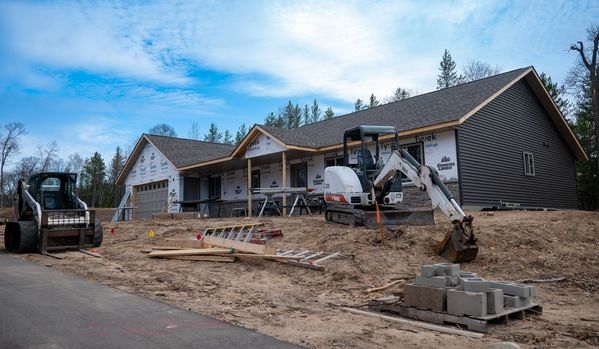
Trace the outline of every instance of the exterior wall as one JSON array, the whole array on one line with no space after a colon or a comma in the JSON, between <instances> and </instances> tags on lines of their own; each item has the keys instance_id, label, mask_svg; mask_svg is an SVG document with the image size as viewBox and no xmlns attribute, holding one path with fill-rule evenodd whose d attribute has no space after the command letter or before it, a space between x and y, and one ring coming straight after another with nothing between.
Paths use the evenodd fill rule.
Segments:
<instances>
[{"instance_id":1,"label":"exterior wall","mask_svg":"<svg viewBox=\"0 0 599 349\"><path fill-rule=\"evenodd\" d=\"M403 203L406 207L411 208L429 208L433 205L428 195L424 193L419 189L412 185L409 186L405 186L401 189L403 189L404 200ZM460 203L460 195L459 184L456 180L451 182L447 182L445 183L450 192L452 193L456 202Z\"/></svg>"},{"instance_id":2,"label":"exterior wall","mask_svg":"<svg viewBox=\"0 0 599 349\"><path fill-rule=\"evenodd\" d=\"M463 205L473 207L482 207L497 206L500 200L518 203L527 207L566 208L577 208L575 176L575 158L551 120L526 82L522 79L507 90L458 127L459 159ZM535 176L524 176L523 152L532 152L534 157Z\"/></svg>"},{"instance_id":3,"label":"exterior wall","mask_svg":"<svg viewBox=\"0 0 599 349\"><path fill-rule=\"evenodd\" d=\"M136 160L132 168L125 179L125 186L127 191L131 191L133 196L135 194L132 190L134 186L142 184L165 180L168 180L168 193L175 192L175 200L179 200L183 187L183 182L178 170L151 144L147 143ZM178 211L178 206L172 210Z\"/></svg>"},{"instance_id":4,"label":"exterior wall","mask_svg":"<svg viewBox=\"0 0 599 349\"><path fill-rule=\"evenodd\" d=\"M441 178L448 182L457 182L458 177L455 134L453 130L442 132L434 133L413 137L404 138L400 140L402 145L422 142L425 164L437 169ZM290 177L290 165L306 162L308 170L307 172L308 188L314 188L313 194L324 194L324 178L325 158L343 156L343 150L335 152L322 153L299 159L292 159L288 161L286 172L287 176L286 182L291 186ZM221 198L228 201L247 199L247 169L241 169L222 173L215 173L214 176L221 176ZM260 170L260 187L281 188L282 166L280 162L258 166L253 166L251 170ZM427 201L430 207L430 202L427 195L415 189L414 195L409 195L404 202L411 206L412 197L419 197L415 202ZM391 143L382 143L381 148L381 157L386 160L391 154ZM350 158L350 163L357 163L357 151L352 151ZM262 145L266 144L266 140L258 137L258 143ZM460 196L457 191L452 191L456 197ZM404 189L410 191L409 183ZM254 195L253 197L259 199L262 195ZM202 185L202 199L205 191ZM374 153L374 147L370 150Z\"/></svg>"}]
</instances>

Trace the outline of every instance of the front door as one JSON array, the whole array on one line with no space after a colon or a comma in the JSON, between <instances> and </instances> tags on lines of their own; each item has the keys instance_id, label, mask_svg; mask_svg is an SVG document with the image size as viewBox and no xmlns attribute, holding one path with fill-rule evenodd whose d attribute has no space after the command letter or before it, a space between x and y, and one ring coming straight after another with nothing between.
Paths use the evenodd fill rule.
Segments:
<instances>
[{"instance_id":1,"label":"front door","mask_svg":"<svg viewBox=\"0 0 599 349\"><path fill-rule=\"evenodd\" d=\"M307 188L307 163L301 163L299 164L294 164L290 166L291 176L290 180L291 180L291 187Z\"/></svg>"}]
</instances>

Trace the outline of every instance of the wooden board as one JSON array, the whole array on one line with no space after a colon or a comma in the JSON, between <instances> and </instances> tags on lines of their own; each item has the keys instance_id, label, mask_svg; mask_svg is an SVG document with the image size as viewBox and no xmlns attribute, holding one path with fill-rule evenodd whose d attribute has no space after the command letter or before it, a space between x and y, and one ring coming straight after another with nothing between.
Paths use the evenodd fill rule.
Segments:
<instances>
[{"instance_id":1,"label":"wooden board","mask_svg":"<svg viewBox=\"0 0 599 349\"><path fill-rule=\"evenodd\" d=\"M149 257L155 257L176 256L183 256L204 255L227 254L233 253L233 249L217 248L210 248L208 249L187 249L179 250L157 251L153 251L149 253Z\"/></svg>"},{"instance_id":2,"label":"wooden board","mask_svg":"<svg viewBox=\"0 0 599 349\"><path fill-rule=\"evenodd\" d=\"M273 246L255 244L232 240L220 238L209 236L204 236L202 242L217 247L232 248L239 252L259 254L266 255L276 255L276 250Z\"/></svg>"},{"instance_id":3,"label":"wooden board","mask_svg":"<svg viewBox=\"0 0 599 349\"><path fill-rule=\"evenodd\" d=\"M220 256L207 255L205 256L167 256L163 258L170 259L185 260L198 261L202 261L223 262L234 262L235 258L234 257L230 257L226 255Z\"/></svg>"},{"instance_id":4,"label":"wooden board","mask_svg":"<svg viewBox=\"0 0 599 349\"><path fill-rule=\"evenodd\" d=\"M206 247L201 240L179 239L172 239L166 238L168 239L161 240L156 243L156 245L167 247L192 248L195 248L200 249Z\"/></svg>"}]
</instances>

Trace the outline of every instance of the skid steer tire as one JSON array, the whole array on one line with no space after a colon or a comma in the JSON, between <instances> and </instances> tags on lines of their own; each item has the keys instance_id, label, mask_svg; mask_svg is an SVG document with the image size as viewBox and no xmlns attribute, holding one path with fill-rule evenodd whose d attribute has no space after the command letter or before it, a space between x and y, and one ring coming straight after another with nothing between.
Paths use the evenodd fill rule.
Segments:
<instances>
[{"instance_id":1,"label":"skid steer tire","mask_svg":"<svg viewBox=\"0 0 599 349\"><path fill-rule=\"evenodd\" d=\"M103 228L101 223L99 219L96 219L95 223L95 227L93 243L93 247L99 247L101 244L103 240Z\"/></svg>"},{"instance_id":2,"label":"skid steer tire","mask_svg":"<svg viewBox=\"0 0 599 349\"><path fill-rule=\"evenodd\" d=\"M38 249L38 236L37 225L35 221L19 221L15 222L9 222L6 227L5 234L5 247L7 251L18 253L36 252Z\"/></svg>"}]
</instances>

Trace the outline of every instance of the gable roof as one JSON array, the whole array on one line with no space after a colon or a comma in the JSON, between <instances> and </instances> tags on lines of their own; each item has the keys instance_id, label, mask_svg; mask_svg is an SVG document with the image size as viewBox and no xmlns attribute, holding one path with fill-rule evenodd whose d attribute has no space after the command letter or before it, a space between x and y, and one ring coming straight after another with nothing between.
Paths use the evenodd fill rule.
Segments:
<instances>
[{"instance_id":1,"label":"gable roof","mask_svg":"<svg viewBox=\"0 0 599 349\"><path fill-rule=\"evenodd\" d=\"M136 145L127 160L117 179L117 183L121 184L124 182L126 175L131 169L147 143L151 144L174 165L178 169L186 166L228 156L236 147L235 145L207 142L188 139L149 134L142 134Z\"/></svg>"}]
</instances>

